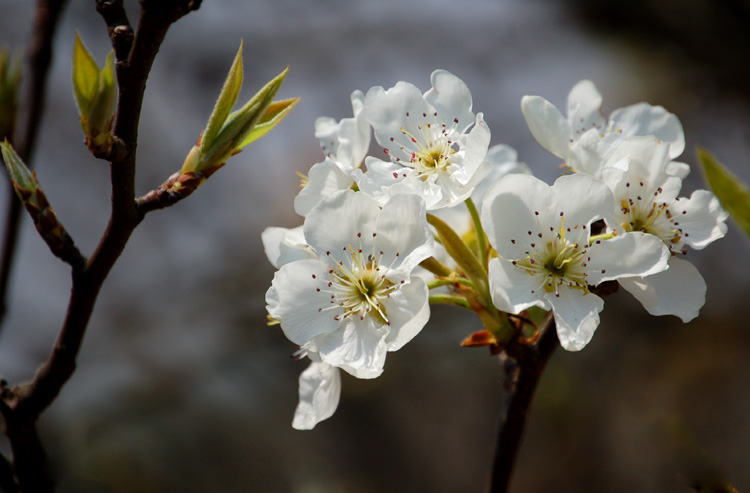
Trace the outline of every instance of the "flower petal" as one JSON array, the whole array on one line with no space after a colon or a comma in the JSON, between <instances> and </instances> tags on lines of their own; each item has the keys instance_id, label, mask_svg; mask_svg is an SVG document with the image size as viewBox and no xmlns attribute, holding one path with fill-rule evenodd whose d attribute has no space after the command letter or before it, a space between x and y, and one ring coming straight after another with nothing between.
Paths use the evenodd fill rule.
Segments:
<instances>
[{"instance_id":1,"label":"flower petal","mask_svg":"<svg viewBox=\"0 0 750 493\"><path fill-rule=\"evenodd\" d=\"M374 239L374 249L385 252L381 261L381 265L391 266L392 271L400 272L399 280L406 280L417 265L423 260L431 256L434 249L434 237L429 228L427 221L424 200L416 195L399 194L391 198L383 207L377 219L375 229L377 235ZM390 271L387 278L393 279Z\"/></svg>"},{"instance_id":2,"label":"flower petal","mask_svg":"<svg viewBox=\"0 0 750 493\"><path fill-rule=\"evenodd\" d=\"M457 128L461 133L474 122L474 115L472 112L472 99L470 91L464 82L459 78L453 74L445 70L435 70L431 75L431 80L432 88L425 93L424 98L428 103L434 107L438 114L443 116L443 120L449 116L452 122L454 118L458 120Z\"/></svg>"},{"instance_id":3,"label":"flower petal","mask_svg":"<svg viewBox=\"0 0 750 493\"><path fill-rule=\"evenodd\" d=\"M685 149L685 140L682 125L676 116L660 106L653 106L647 103L640 103L615 110L610 116L609 123L609 131L617 131L626 136L653 136L669 145L669 155L671 159L678 157Z\"/></svg>"},{"instance_id":4,"label":"flower petal","mask_svg":"<svg viewBox=\"0 0 750 493\"><path fill-rule=\"evenodd\" d=\"M325 285L328 275L328 267L319 260L301 260L283 265L276 273L266 296L268 314L281 322L281 327L287 337L297 345L302 346L312 339L326 333L336 330L338 323L332 318L343 311L337 307L331 310L326 310L330 305L329 295L316 289Z\"/></svg>"},{"instance_id":5,"label":"flower petal","mask_svg":"<svg viewBox=\"0 0 750 493\"><path fill-rule=\"evenodd\" d=\"M725 222L728 216L727 212L723 210L714 194L705 190L696 190L689 199L681 198L674 202L670 208L682 233L682 237L685 243L696 249L702 249L714 241L724 236L728 230Z\"/></svg>"},{"instance_id":6,"label":"flower petal","mask_svg":"<svg viewBox=\"0 0 750 493\"><path fill-rule=\"evenodd\" d=\"M294 200L294 204L295 212L301 216L305 216L317 205L325 198L337 191L349 189L354 184L354 180L346 173L331 159L327 158L325 161L316 164L312 166L308 174L309 180L307 184L298 194Z\"/></svg>"},{"instance_id":7,"label":"flower petal","mask_svg":"<svg viewBox=\"0 0 750 493\"><path fill-rule=\"evenodd\" d=\"M619 280L620 285L636 297L651 315L674 315L687 322L698 316L700 308L704 305L707 287L704 280L698 270L689 262L672 256L669 262L669 269L665 271L646 277L623 278Z\"/></svg>"},{"instance_id":8,"label":"flower petal","mask_svg":"<svg viewBox=\"0 0 750 493\"><path fill-rule=\"evenodd\" d=\"M632 232L623 234L607 240L597 240L589 249L590 260L587 265L588 283L596 285L604 281L617 279L622 277L643 276L651 275L667 269L670 253L664 242L654 235L638 232Z\"/></svg>"},{"instance_id":9,"label":"flower petal","mask_svg":"<svg viewBox=\"0 0 750 493\"><path fill-rule=\"evenodd\" d=\"M319 337L315 341L318 347L320 356L323 361L346 371L357 378L366 379L376 378L382 374L387 350L385 339L389 330L388 326L382 325L373 318L369 316L362 318L355 316L344 318L336 331Z\"/></svg>"},{"instance_id":10,"label":"flower petal","mask_svg":"<svg viewBox=\"0 0 750 493\"><path fill-rule=\"evenodd\" d=\"M269 260L274 267L279 268L283 265L293 261L313 258L317 258L315 252L306 244L303 233L302 226L291 229L278 227L270 227L265 229L261 235L266 255Z\"/></svg>"},{"instance_id":11,"label":"flower petal","mask_svg":"<svg viewBox=\"0 0 750 493\"><path fill-rule=\"evenodd\" d=\"M524 96L521 101L522 112L531 133L541 146L553 154L563 159L567 159L572 138L572 133L569 123L556 107L540 96Z\"/></svg>"},{"instance_id":12,"label":"flower petal","mask_svg":"<svg viewBox=\"0 0 750 493\"><path fill-rule=\"evenodd\" d=\"M557 198L560 215L564 214L565 222L564 226L571 230L588 231L587 226L595 220L611 216L614 211L614 199L608 185L586 174L564 175L557 179L552 188ZM581 237L588 241L588 233Z\"/></svg>"},{"instance_id":13,"label":"flower petal","mask_svg":"<svg viewBox=\"0 0 750 493\"><path fill-rule=\"evenodd\" d=\"M299 430L312 430L316 424L332 416L339 404L341 389L341 379L339 369L325 363L312 362L306 370L299 376L299 403L295 411L292 426Z\"/></svg>"},{"instance_id":14,"label":"flower petal","mask_svg":"<svg viewBox=\"0 0 750 493\"><path fill-rule=\"evenodd\" d=\"M552 224L554 215L557 210L557 197L548 184L530 175L513 174L502 177L488 192L484 199L481 215L481 220L491 244L501 256L510 259L524 258L529 242L538 240L538 235L547 233L541 230L540 224Z\"/></svg>"},{"instance_id":15,"label":"flower petal","mask_svg":"<svg viewBox=\"0 0 750 493\"><path fill-rule=\"evenodd\" d=\"M569 93L567 104L568 122L572 131L576 133L582 133L593 128L598 130L602 133L606 122L601 113L602 97L591 80L582 80L573 87Z\"/></svg>"},{"instance_id":16,"label":"flower petal","mask_svg":"<svg viewBox=\"0 0 750 493\"><path fill-rule=\"evenodd\" d=\"M585 294L582 290L558 286L558 293L549 293L545 296L553 308L558 337L563 348L569 351L577 351L582 349L591 339L599 323L599 313L603 308L604 302L600 297L591 293Z\"/></svg>"},{"instance_id":17,"label":"flower petal","mask_svg":"<svg viewBox=\"0 0 750 493\"><path fill-rule=\"evenodd\" d=\"M499 310L516 314L532 306L538 306L548 310L551 306L544 300L544 290L540 287L544 279L540 280L512 264L510 260L499 258L491 259L488 267L489 275L490 291L493 303Z\"/></svg>"},{"instance_id":18,"label":"flower petal","mask_svg":"<svg viewBox=\"0 0 750 493\"><path fill-rule=\"evenodd\" d=\"M422 329L430 318L429 291L424 281L417 277L412 277L409 283L405 284L391 296L383 301L387 315L391 324L391 329L385 341L388 351L396 351L414 338Z\"/></svg>"},{"instance_id":19,"label":"flower petal","mask_svg":"<svg viewBox=\"0 0 750 493\"><path fill-rule=\"evenodd\" d=\"M337 254L350 245L361 248L365 251L370 251L372 243L372 234L375 230L375 222L380 210L377 202L366 194L347 190L337 192L325 199L307 215L304 225L304 235L309 245L313 247L324 261L336 262L328 258L327 252L333 252Z\"/></svg>"}]
</instances>

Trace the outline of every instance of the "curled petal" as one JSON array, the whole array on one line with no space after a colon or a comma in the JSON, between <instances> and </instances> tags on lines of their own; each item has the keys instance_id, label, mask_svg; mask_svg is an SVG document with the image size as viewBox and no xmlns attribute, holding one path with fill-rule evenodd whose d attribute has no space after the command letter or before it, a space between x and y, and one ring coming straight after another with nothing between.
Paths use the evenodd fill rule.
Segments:
<instances>
[{"instance_id":1,"label":"curled petal","mask_svg":"<svg viewBox=\"0 0 750 493\"><path fill-rule=\"evenodd\" d=\"M572 138L570 126L565 118L556 107L544 98L537 96L523 96L521 103L522 112L531 133L541 146L553 154L563 159L567 159Z\"/></svg>"},{"instance_id":2,"label":"curled petal","mask_svg":"<svg viewBox=\"0 0 750 493\"><path fill-rule=\"evenodd\" d=\"M312 430L316 424L332 416L339 404L341 389L341 379L339 369L325 363L313 362L299 377L299 403L296 409L292 425L297 430Z\"/></svg>"},{"instance_id":3,"label":"curled petal","mask_svg":"<svg viewBox=\"0 0 750 493\"><path fill-rule=\"evenodd\" d=\"M604 302L600 297L591 293L585 294L582 290L569 288L561 286L556 293L549 293L545 296L553 308L558 337L563 348L569 351L578 351L584 348L591 339L599 323L599 313L603 308Z\"/></svg>"}]
</instances>

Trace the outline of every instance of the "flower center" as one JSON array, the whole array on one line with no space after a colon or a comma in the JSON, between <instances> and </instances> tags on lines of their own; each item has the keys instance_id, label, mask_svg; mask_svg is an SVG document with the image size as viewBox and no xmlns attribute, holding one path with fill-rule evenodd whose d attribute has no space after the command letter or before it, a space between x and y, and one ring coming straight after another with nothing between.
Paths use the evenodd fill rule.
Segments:
<instances>
[{"instance_id":1,"label":"flower center","mask_svg":"<svg viewBox=\"0 0 750 493\"><path fill-rule=\"evenodd\" d=\"M530 275L540 277L541 286L547 293L557 293L558 286L563 285L582 290L588 294L588 285L586 279L587 245L582 246L577 243L570 242L566 237L566 231L563 216L558 232L551 240L541 244L530 242L530 250L526 251L526 258L513 260L512 264L524 270Z\"/></svg>"},{"instance_id":2,"label":"flower center","mask_svg":"<svg viewBox=\"0 0 750 493\"><path fill-rule=\"evenodd\" d=\"M621 223L622 228L627 232L635 231L654 235L663 241L671 250L682 241L682 232L670 209L670 205L665 202L658 202L657 197L663 192L660 187L653 195L654 200L650 201L642 199L646 194L638 193L621 201L620 211L624 215L624 219ZM640 181L639 186L643 189L644 184ZM672 253L684 253L680 250ZM629 182L626 187L631 188Z\"/></svg>"},{"instance_id":3,"label":"flower center","mask_svg":"<svg viewBox=\"0 0 750 493\"><path fill-rule=\"evenodd\" d=\"M343 249L347 254L344 260L340 260L335 267L329 270L330 277L327 283L327 289L317 289L330 295L330 306L318 309L320 311L337 308L344 310L333 317L336 321L349 317L357 316L362 320L369 315L382 325L390 325L390 321L387 315L383 300L389 297L397 285L387 279L386 274L391 268L380 265L383 255L382 250L377 257L374 253L366 255L361 248L355 248L351 244Z\"/></svg>"}]
</instances>

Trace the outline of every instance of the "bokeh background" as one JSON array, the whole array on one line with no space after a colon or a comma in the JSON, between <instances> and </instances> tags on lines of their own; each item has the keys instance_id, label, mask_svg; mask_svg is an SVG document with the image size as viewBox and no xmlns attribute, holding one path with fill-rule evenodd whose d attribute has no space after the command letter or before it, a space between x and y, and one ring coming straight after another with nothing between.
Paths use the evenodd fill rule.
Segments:
<instances>
[{"instance_id":1,"label":"bokeh background","mask_svg":"<svg viewBox=\"0 0 750 493\"><path fill-rule=\"evenodd\" d=\"M292 203L299 186L296 175L322 159L313 131L317 116L350 117L349 93L406 79L426 91L432 69L445 68L460 76L472 90L475 111L483 111L494 142L512 145L537 176L551 183L560 173L558 160L539 147L528 132L518 105L523 94L539 94L563 108L570 88L582 78L592 79L604 95L604 112L640 101L663 105L681 118L688 143L681 160L696 165L695 145L707 146L743 180L750 182L749 2L739 0L645 0L626 2L445 0L208 1L171 28L150 76L140 129L138 193L150 191L178 168L206 121L241 38L245 42L245 98L288 65L291 69L279 97L301 96L302 101L276 130L235 158L194 195L170 209L148 214L102 290L73 378L39 424L62 491L472 492L485 488L502 396L502 366L484 350L460 348L460 339L482 327L471 314L436 306L431 322L411 344L389 355L384 376L368 382L345 377L338 413L308 433L291 429L299 373L307 366L288 357L296 348L265 321L264 295L273 275L259 237L265 226L298 226ZM625 292L609 298L595 339L581 353L556 352L541 382L511 491L689 491L694 481L731 481L741 492L750 488L750 329L745 312L750 291L750 243L732 222L725 239L687 257L701 269L709 288L702 316L687 325L672 317L651 317ZM34 166L53 207L84 253L92 253L109 217L108 165L91 157L83 146L70 84L70 62L75 29L100 62L109 50L106 28L91 2L71 1L63 16L56 40L47 107ZM10 382L29 378L48 354L65 313L70 284L68 268L52 256L24 216L7 315L0 333L0 374ZM33 1L0 1L0 41L16 47L30 38ZM684 186L685 195L705 185L696 167ZM136 22L137 2L128 2L131 22Z\"/></svg>"}]
</instances>

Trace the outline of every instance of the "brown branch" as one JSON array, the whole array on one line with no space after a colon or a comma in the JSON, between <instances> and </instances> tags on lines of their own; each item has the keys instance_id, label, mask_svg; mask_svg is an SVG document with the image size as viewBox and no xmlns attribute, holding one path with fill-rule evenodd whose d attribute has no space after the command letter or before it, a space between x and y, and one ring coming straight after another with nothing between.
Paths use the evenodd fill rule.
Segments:
<instances>
[{"instance_id":1,"label":"brown branch","mask_svg":"<svg viewBox=\"0 0 750 493\"><path fill-rule=\"evenodd\" d=\"M119 93L116 116L113 129L114 137L122 144L110 158L112 194L112 206L109 224L96 250L84 268L80 270L73 270L71 295L65 320L48 360L39 369L33 379L3 392L1 409L6 421L6 433L11 442L17 479L23 491L51 491L53 486L44 464L44 453L36 431L36 422L39 416L55 399L76 368L76 360L97 298L103 283L142 217L137 211L134 189L138 125L146 83L154 59L170 25L191 10L196 10L201 3L182 0L165 1L142 0L138 27L129 53L124 53L126 45L121 38L122 29L111 28L110 36L121 57L115 63ZM109 27L118 16L118 0L110 2L99 0L98 7Z\"/></svg>"},{"instance_id":2,"label":"brown branch","mask_svg":"<svg viewBox=\"0 0 750 493\"><path fill-rule=\"evenodd\" d=\"M503 493L508 491L512 474L516 461L530 411L533 396L547 363L559 344L552 312L549 312L541 329L541 335L535 346L514 341L505 349L506 393L504 406L499 425L489 491L493 493Z\"/></svg>"},{"instance_id":3,"label":"brown branch","mask_svg":"<svg viewBox=\"0 0 750 493\"><path fill-rule=\"evenodd\" d=\"M45 88L52 56L52 43L60 15L67 0L38 0L34 23L33 35L29 49L29 62L28 87L25 98L25 106L27 115L22 134L15 140L19 143L15 148L21 159L30 167L45 100ZM0 323L6 311L7 290L17 241L19 220L21 205L11 186L8 202L0 263Z\"/></svg>"}]
</instances>

